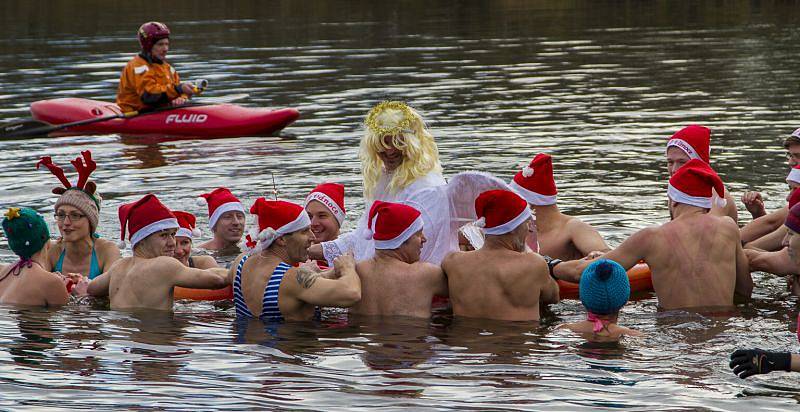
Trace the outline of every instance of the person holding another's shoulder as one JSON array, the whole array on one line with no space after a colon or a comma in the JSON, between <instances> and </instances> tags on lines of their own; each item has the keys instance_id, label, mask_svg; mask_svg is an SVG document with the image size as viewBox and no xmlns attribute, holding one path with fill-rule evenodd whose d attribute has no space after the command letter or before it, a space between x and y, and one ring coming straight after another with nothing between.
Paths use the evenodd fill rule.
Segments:
<instances>
[{"instance_id":1,"label":"person holding another's shoulder","mask_svg":"<svg viewBox=\"0 0 800 412\"><path fill-rule=\"evenodd\" d=\"M172 310L174 301L173 292L175 286L199 289L218 289L227 285L226 270L222 268L203 269L189 268L173 257L175 250L175 236L179 225L175 215L151 193L136 202L123 205L119 209L121 229L121 238L125 240L126 228L129 235L133 256L123 258L114 264L109 271L94 279L89 286L89 293L95 296L110 296L111 309L141 309Z\"/></svg>"},{"instance_id":2,"label":"person holding another's shoulder","mask_svg":"<svg viewBox=\"0 0 800 412\"><path fill-rule=\"evenodd\" d=\"M506 190L490 190L479 195L475 202L476 214L479 218L477 225L483 227L485 238L484 246L475 251L450 253L442 263L442 268L448 280L449 294L455 316L517 321L530 320L539 321L541 305L559 302L558 284L549 275L548 266L540 255L526 251L526 238L533 229L533 218L527 202L516 193Z\"/></svg>"},{"instance_id":3,"label":"person holding another's shoulder","mask_svg":"<svg viewBox=\"0 0 800 412\"><path fill-rule=\"evenodd\" d=\"M309 320L317 316L320 307L350 307L361 299L361 285L352 255L346 254L333 260L334 269L321 272L315 263L297 267L300 263L308 261L308 247L312 245L314 238L308 213L302 206L290 202L278 200L267 200L262 197L256 200L249 212L257 216L258 228L246 236L246 245L249 251L237 257L231 266L228 276L233 286L233 299L238 319L260 319L264 321Z\"/></svg>"},{"instance_id":4,"label":"person holding another's shoulder","mask_svg":"<svg viewBox=\"0 0 800 412\"><path fill-rule=\"evenodd\" d=\"M16 208L12 207L4 215L2 227L11 249L20 258L17 263L4 268L0 272L0 303L31 306L58 306L67 304L69 299L67 284L75 281L83 283L83 289L87 281L83 276L79 279L67 279L49 271L45 267L48 252L51 246L49 231L43 217L30 208Z\"/></svg>"},{"instance_id":5,"label":"person holding another's shoulder","mask_svg":"<svg viewBox=\"0 0 800 412\"><path fill-rule=\"evenodd\" d=\"M430 317L433 296L447 296L447 281L440 267L420 260L420 254L426 239L423 232L423 222L420 212L413 207L397 203L375 201L369 211L368 228L374 241L376 251L373 257L357 264L356 269L361 280L362 299L350 309L350 313L378 316L393 316Z\"/></svg>"}]
</instances>

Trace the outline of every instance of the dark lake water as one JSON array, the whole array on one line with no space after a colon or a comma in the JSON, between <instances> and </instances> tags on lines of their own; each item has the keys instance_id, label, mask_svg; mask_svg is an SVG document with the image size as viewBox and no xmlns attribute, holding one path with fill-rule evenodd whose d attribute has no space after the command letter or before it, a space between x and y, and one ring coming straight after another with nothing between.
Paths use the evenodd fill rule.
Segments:
<instances>
[{"instance_id":1,"label":"dark lake water","mask_svg":"<svg viewBox=\"0 0 800 412\"><path fill-rule=\"evenodd\" d=\"M24 205L52 214L54 178L33 166L45 154L64 164L81 150L91 149L100 167L94 175L104 199L99 233L112 239L118 236L117 206L153 191L170 207L198 213L201 227L207 221L193 199L210 188L227 185L247 204L270 191L274 172L282 198L299 201L321 180L336 180L347 185L348 225L363 211L357 152L364 114L383 99L403 99L424 114L438 142L446 177L465 170L489 171L507 179L538 151L553 154L561 209L591 222L613 246L637 229L667 220L664 142L685 124L700 123L712 128L712 164L737 199L744 190L757 189L768 195L768 209L784 205L787 168L780 141L799 125L800 73L793 62L800 53L800 6L790 1L607 1L381 2L269 1L206 2L182 0L160 3L137 1L8 1L0 2L0 122L24 119L32 101L65 96L114 100L120 69L138 48L134 32L144 21L161 20L172 29L170 60L185 79L209 79L208 97L247 93L243 106L298 107L302 117L278 136L211 140L158 141L110 135L0 142L0 207ZM641 295L623 310L621 323L647 332L614 348L592 348L554 326L583 317L580 303L571 299L553 306L541 324L467 321L439 313L432 321L352 319L333 311L318 324L235 325L232 307L201 303L177 304L174 316L112 312L76 303L58 311L0 307L0 409L85 408L244 410L285 408L327 410L387 408L565 410L627 408L646 410L795 410L800 400L800 379L778 374L741 381L727 370L727 356L734 348L750 346L795 350L796 298L787 296L784 280L758 273L753 301L730 315L716 317L680 312L657 313L653 296ZM1 240L0 263L14 261L5 241Z\"/></svg>"}]
</instances>

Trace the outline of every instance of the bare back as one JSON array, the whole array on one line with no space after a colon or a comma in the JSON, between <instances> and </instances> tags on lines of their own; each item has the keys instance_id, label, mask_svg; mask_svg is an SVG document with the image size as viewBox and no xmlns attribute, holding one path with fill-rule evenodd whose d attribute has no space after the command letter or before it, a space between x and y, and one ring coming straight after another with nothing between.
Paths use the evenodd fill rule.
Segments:
<instances>
[{"instance_id":1,"label":"bare back","mask_svg":"<svg viewBox=\"0 0 800 412\"><path fill-rule=\"evenodd\" d=\"M489 248L485 247L476 251L464 252L455 252L447 256L443 262L442 267L448 279L449 292L454 315L468 317L518 321L540 319L540 303L558 301L558 285L549 277L547 265L539 255L532 253L521 253L506 249Z\"/></svg>"},{"instance_id":2,"label":"bare back","mask_svg":"<svg viewBox=\"0 0 800 412\"><path fill-rule=\"evenodd\" d=\"M32 306L46 306L63 305L67 303L69 298L63 282L56 274L45 270L37 264L33 264L30 268L24 267L18 274L8 273L12 265L0 268L0 278L4 278L0 283L0 303L5 304Z\"/></svg>"},{"instance_id":3,"label":"bare back","mask_svg":"<svg viewBox=\"0 0 800 412\"><path fill-rule=\"evenodd\" d=\"M431 314L432 299L434 295L447 296L447 281L440 267L424 262L418 262L411 264L395 259L382 259L378 261L375 258L360 262L356 266L356 270L361 280L361 300L350 309L350 313L378 316L403 316L428 318Z\"/></svg>"},{"instance_id":4,"label":"bare back","mask_svg":"<svg viewBox=\"0 0 800 412\"><path fill-rule=\"evenodd\" d=\"M648 228L636 233L619 247L605 256L628 267L636 263L637 256L641 256L651 268L654 289L659 300L659 306L666 309L713 306L732 306L734 293L737 286L737 265L747 264L740 242L738 227L728 216L721 217L706 213L682 216L659 227Z\"/></svg>"}]
</instances>

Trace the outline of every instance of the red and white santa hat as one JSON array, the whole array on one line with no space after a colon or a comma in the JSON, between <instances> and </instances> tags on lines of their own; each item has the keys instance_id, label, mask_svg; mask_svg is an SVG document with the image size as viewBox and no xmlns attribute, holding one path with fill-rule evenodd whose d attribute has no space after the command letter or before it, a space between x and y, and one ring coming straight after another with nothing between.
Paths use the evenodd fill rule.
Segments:
<instances>
[{"instance_id":1,"label":"red and white santa hat","mask_svg":"<svg viewBox=\"0 0 800 412\"><path fill-rule=\"evenodd\" d=\"M492 190L481 193L475 200L475 211L479 219L475 223L476 226L481 227L486 235L501 235L511 232L533 216L527 201L514 192L506 190Z\"/></svg>"},{"instance_id":2,"label":"red and white santa hat","mask_svg":"<svg viewBox=\"0 0 800 412\"><path fill-rule=\"evenodd\" d=\"M269 200L259 197L250 209L250 213L257 216L258 228L250 232L245 238L245 245L252 255L268 248L279 237L309 227L311 223L307 213L302 206L290 202L279 200Z\"/></svg>"},{"instance_id":3,"label":"red and white santa hat","mask_svg":"<svg viewBox=\"0 0 800 412\"><path fill-rule=\"evenodd\" d=\"M197 200L198 205L201 206L208 203L208 212L209 218L208 225L212 232L218 220L225 212L232 211L239 211L246 214L245 209L241 202L232 194L230 190L224 187L220 187L209 193L200 195Z\"/></svg>"},{"instance_id":4,"label":"red and white santa hat","mask_svg":"<svg viewBox=\"0 0 800 412\"><path fill-rule=\"evenodd\" d=\"M173 213L152 194L147 194L140 200L120 206L118 210L121 228L121 241L117 244L122 250L125 246L126 228L128 233L132 250L136 244L152 234L166 229L179 228L178 221Z\"/></svg>"},{"instance_id":5,"label":"red and white santa hat","mask_svg":"<svg viewBox=\"0 0 800 412\"><path fill-rule=\"evenodd\" d=\"M345 194L345 189L343 185L336 183L322 183L314 188L306 198L304 205L306 208L311 201L318 201L328 208L337 220L340 226L341 226L346 216L346 212L344 200Z\"/></svg>"},{"instance_id":6,"label":"red and white santa hat","mask_svg":"<svg viewBox=\"0 0 800 412\"><path fill-rule=\"evenodd\" d=\"M420 212L415 208L404 204L379 201L375 201L370 208L368 219L368 228L365 234L367 239L373 239L375 248L383 250L390 249L397 249L414 234L423 229L423 221Z\"/></svg>"},{"instance_id":7,"label":"red and white santa hat","mask_svg":"<svg viewBox=\"0 0 800 412\"><path fill-rule=\"evenodd\" d=\"M509 186L529 203L538 206L545 206L555 204L557 199L557 191L555 182L553 176L553 169L551 156L544 154L537 154L531 161L529 165L525 167L515 175Z\"/></svg>"},{"instance_id":8,"label":"red and white santa hat","mask_svg":"<svg viewBox=\"0 0 800 412\"><path fill-rule=\"evenodd\" d=\"M800 184L800 163L799 165L795 165L790 171L786 179L787 183L793 182L792 183Z\"/></svg>"},{"instance_id":9,"label":"red and white santa hat","mask_svg":"<svg viewBox=\"0 0 800 412\"><path fill-rule=\"evenodd\" d=\"M676 132L669 140L667 144L667 149L673 146L677 147L684 151L691 159L699 159L707 163L710 163L710 136L711 132L709 128L699 125L689 125Z\"/></svg>"},{"instance_id":10,"label":"red and white santa hat","mask_svg":"<svg viewBox=\"0 0 800 412\"><path fill-rule=\"evenodd\" d=\"M182 211L172 211L178 221L179 227L176 233L176 237L180 236L185 237L192 239L201 236L201 232L196 226L196 217L192 214L188 212Z\"/></svg>"},{"instance_id":11,"label":"red and white santa hat","mask_svg":"<svg viewBox=\"0 0 800 412\"><path fill-rule=\"evenodd\" d=\"M668 192L668 196L673 201L698 207L709 209L712 207L712 198L716 190L718 197L714 203L720 207L724 207L727 203L724 197L718 194L724 194L724 187L722 181L714 170L705 162L699 159L692 159L683 166L669 179Z\"/></svg>"}]
</instances>

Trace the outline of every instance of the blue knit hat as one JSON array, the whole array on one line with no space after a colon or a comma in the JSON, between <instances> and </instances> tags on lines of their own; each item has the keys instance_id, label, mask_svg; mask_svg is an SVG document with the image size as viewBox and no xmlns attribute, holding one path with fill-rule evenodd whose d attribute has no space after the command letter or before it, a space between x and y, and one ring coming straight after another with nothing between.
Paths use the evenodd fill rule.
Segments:
<instances>
[{"instance_id":1,"label":"blue knit hat","mask_svg":"<svg viewBox=\"0 0 800 412\"><path fill-rule=\"evenodd\" d=\"M582 273L579 286L579 293L581 301L588 311L600 315L606 315L616 313L628 301L630 294L630 286L628 277L624 268L616 262L606 259L599 259L588 266Z\"/></svg>"}]
</instances>

